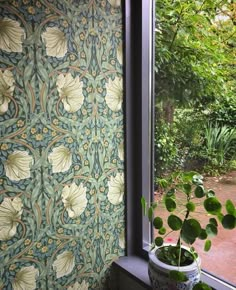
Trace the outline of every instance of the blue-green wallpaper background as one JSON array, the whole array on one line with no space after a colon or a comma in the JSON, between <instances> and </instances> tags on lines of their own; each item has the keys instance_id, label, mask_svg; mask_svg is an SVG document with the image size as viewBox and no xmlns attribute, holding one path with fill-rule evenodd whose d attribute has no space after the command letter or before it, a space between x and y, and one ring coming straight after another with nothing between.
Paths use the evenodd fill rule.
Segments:
<instances>
[{"instance_id":1,"label":"blue-green wallpaper background","mask_svg":"<svg viewBox=\"0 0 236 290\"><path fill-rule=\"evenodd\" d=\"M0 250L0 289L29 290L44 289L106 289L111 262L124 254L124 161L123 94L122 17L120 0L44 0L34 1L24 0L14 1L0 0Z\"/></svg>"}]
</instances>

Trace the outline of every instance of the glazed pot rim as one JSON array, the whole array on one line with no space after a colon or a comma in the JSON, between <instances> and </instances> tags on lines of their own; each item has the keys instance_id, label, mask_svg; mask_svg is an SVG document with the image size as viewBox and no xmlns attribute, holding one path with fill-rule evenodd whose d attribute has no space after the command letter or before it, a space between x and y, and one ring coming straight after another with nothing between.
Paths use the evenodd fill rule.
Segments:
<instances>
[{"instance_id":1,"label":"glazed pot rim","mask_svg":"<svg viewBox=\"0 0 236 290\"><path fill-rule=\"evenodd\" d=\"M168 271L173 270L177 270L183 272L192 272L194 269L199 268L200 268L201 261L199 257L195 260L190 265L184 266L175 266L167 264L159 260L156 255L156 251L161 248L172 245L173 246L177 246L174 244L170 244L166 243L168 244L164 244L160 247L156 247L152 250L149 253L149 261L151 262L158 267L160 267L165 269ZM189 248L183 245L180 247L189 251L190 250Z\"/></svg>"}]
</instances>

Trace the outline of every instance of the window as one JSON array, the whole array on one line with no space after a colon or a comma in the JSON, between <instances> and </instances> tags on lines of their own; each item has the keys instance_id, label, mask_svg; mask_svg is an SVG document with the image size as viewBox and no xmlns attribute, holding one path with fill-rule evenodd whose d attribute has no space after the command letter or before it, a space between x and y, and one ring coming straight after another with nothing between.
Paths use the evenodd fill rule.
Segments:
<instances>
[{"instance_id":1,"label":"window","mask_svg":"<svg viewBox=\"0 0 236 290\"><path fill-rule=\"evenodd\" d=\"M156 76L155 111L155 152L155 184L158 184L157 177L165 177L178 170L199 172L205 176L205 185L215 191L221 202L225 203L227 199L232 199L235 203L233 192L235 172L236 117L235 119L236 103L234 92L236 88L232 66L234 60L235 46L231 44L235 41L234 33L235 28L234 17L234 4L230 1L204 1L156 0L156 19L155 32L156 38L155 48L156 55L155 70ZM212 239L212 250L208 253L203 252L204 242L197 241L194 245L202 259L202 269L236 286L236 266L230 264L233 258L236 238L234 232L224 230L219 226L220 235ZM207 224L210 217L204 215L200 205L192 215L200 219ZM178 242L175 233L167 236L168 241ZM156 199L161 199L161 192L159 195ZM228 171L231 167L232 172Z\"/></svg>"},{"instance_id":2,"label":"window","mask_svg":"<svg viewBox=\"0 0 236 290\"><path fill-rule=\"evenodd\" d=\"M153 40L152 36L153 26L153 10L154 2L145 0L134 1L130 0L125 2L126 16L126 34L125 38L126 48L126 60L125 77L126 81L125 85L126 93L126 134L127 138L126 149L126 155L127 162L126 166L127 172L126 180L127 188L127 246L127 255L135 254L147 256L145 249L151 240L152 234L152 230L146 220L142 219L140 199L143 194L152 199L153 187L153 174L152 169L153 163L153 147L152 143L153 137L153 125L152 121L153 115L154 103L152 99L152 72L154 57ZM203 278L209 285L213 286L217 289L231 289L230 286L206 273L203 273Z\"/></svg>"}]
</instances>

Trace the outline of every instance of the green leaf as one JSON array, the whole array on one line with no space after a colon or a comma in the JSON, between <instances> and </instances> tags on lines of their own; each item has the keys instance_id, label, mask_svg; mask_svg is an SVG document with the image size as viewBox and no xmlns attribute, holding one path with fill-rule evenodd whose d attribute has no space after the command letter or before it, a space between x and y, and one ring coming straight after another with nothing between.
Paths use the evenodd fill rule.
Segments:
<instances>
[{"instance_id":1,"label":"green leaf","mask_svg":"<svg viewBox=\"0 0 236 290\"><path fill-rule=\"evenodd\" d=\"M210 250L211 246L211 241L210 240L206 240L204 247L204 251L206 251L206 252Z\"/></svg>"},{"instance_id":2,"label":"green leaf","mask_svg":"<svg viewBox=\"0 0 236 290\"><path fill-rule=\"evenodd\" d=\"M148 217L149 221L152 221L153 215L153 209L151 206L148 210Z\"/></svg>"},{"instance_id":3,"label":"green leaf","mask_svg":"<svg viewBox=\"0 0 236 290\"><path fill-rule=\"evenodd\" d=\"M178 282L183 282L188 281L188 279L186 275L182 272L175 270L171 270L169 273L169 275L170 279L174 280Z\"/></svg>"},{"instance_id":4,"label":"green leaf","mask_svg":"<svg viewBox=\"0 0 236 290\"><path fill-rule=\"evenodd\" d=\"M181 232L181 236L185 242L192 244L195 240L200 234L202 229L201 228L200 223L195 219L189 219L184 221Z\"/></svg>"},{"instance_id":5,"label":"green leaf","mask_svg":"<svg viewBox=\"0 0 236 290\"><path fill-rule=\"evenodd\" d=\"M236 217L234 215L228 214L224 216L222 220L222 224L225 229L234 229L236 226Z\"/></svg>"},{"instance_id":6,"label":"green leaf","mask_svg":"<svg viewBox=\"0 0 236 290\"><path fill-rule=\"evenodd\" d=\"M198 185L195 190L194 193L197 198L201 198L205 196L205 194L204 187L202 185Z\"/></svg>"},{"instance_id":7,"label":"green leaf","mask_svg":"<svg viewBox=\"0 0 236 290\"><path fill-rule=\"evenodd\" d=\"M167 210L170 212L174 211L176 208L176 203L174 199L167 197L165 200L165 205Z\"/></svg>"},{"instance_id":8,"label":"green leaf","mask_svg":"<svg viewBox=\"0 0 236 290\"><path fill-rule=\"evenodd\" d=\"M208 190L206 194L206 195L209 199L209 197L214 197L215 196L215 192L212 190Z\"/></svg>"},{"instance_id":9,"label":"green leaf","mask_svg":"<svg viewBox=\"0 0 236 290\"><path fill-rule=\"evenodd\" d=\"M146 210L147 212L146 205L146 200L142 195L141 199L141 203L144 216L145 214L146 216Z\"/></svg>"},{"instance_id":10,"label":"green leaf","mask_svg":"<svg viewBox=\"0 0 236 290\"><path fill-rule=\"evenodd\" d=\"M171 188L166 194L167 197L171 197L174 198L175 196L176 189L175 188Z\"/></svg>"},{"instance_id":11,"label":"green leaf","mask_svg":"<svg viewBox=\"0 0 236 290\"><path fill-rule=\"evenodd\" d=\"M204 202L204 207L208 213L215 215L219 214L221 211L222 206L220 202L219 202L217 198L213 197L211 197L207 198Z\"/></svg>"},{"instance_id":12,"label":"green leaf","mask_svg":"<svg viewBox=\"0 0 236 290\"><path fill-rule=\"evenodd\" d=\"M198 185L202 185L203 183L203 176L201 175L194 175L192 178L192 180L193 184Z\"/></svg>"},{"instance_id":13,"label":"green leaf","mask_svg":"<svg viewBox=\"0 0 236 290\"><path fill-rule=\"evenodd\" d=\"M193 290L211 290L213 289L206 284L202 282L198 282L200 283L195 284L193 288Z\"/></svg>"},{"instance_id":14,"label":"green leaf","mask_svg":"<svg viewBox=\"0 0 236 290\"><path fill-rule=\"evenodd\" d=\"M169 216L167 221L169 226L172 230L176 231L181 229L183 223L181 219L177 216L175 215L171 215Z\"/></svg>"},{"instance_id":15,"label":"green leaf","mask_svg":"<svg viewBox=\"0 0 236 290\"><path fill-rule=\"evenodd\" d=\"M192 202L188 202L186 205L187 210L191 212L194 212L195 210L195 204Z\"/></svg>"},{"instance_id":16,"label":"green leaf","mask_svg":"<svg viewBox=\"0 0 236 290\"><path fill-rule=\"evenodd\" d=\"M234 215L235 211L235 207L232 201L231 200L227 200L226 203L226 209L228 214Z\"/></svg>"},{"instance_id":17,"label":"green leaf","mask_svg":"<svg viewBox=\"0 0 236 290\"><path fill-rule=\"evenodd\" d=\"M208 236L212 237L217 235L218 231L216 226L212 224L208 224L206 227L206 232Z\"/></svg>"},{"instance_id":18,"label":"green leaf","mask_svg":"<svg viewBox=\"0 0 236 290\"><path fill-rule=\"evenodd\" d=\"M164 227L160 228L158 232L160 235L164 235L166 233L166 229L167 228Z\"/></svg>"},{"instance_id":19,"label":"green leaf","mask_svg":"<svg viewBox=\"0 0 236 290\"><path fill-rule=\"evenodd\" d=\"M159 247L163 245L164 241L162 237L156 237L155 240L156 247L157 246Z\"/></svg>"},{"instance_id":20,"label":"green leaf","mask_svg":"<svg viewBox=\"0 0 236 290\"><path fill-rule=\"evenodd\" d=\"M204 240L207 238L207 233L205 229L202 229L200 235L198 237L199 239Z\"/></svg>"},{"instance_id":21,"label":"green leaf","mask_svg":"<svg viewBox=\"0 0 236 290\"><path fill-rule=\"evenodd\" d=\"M217 220L214 218L210 218L209 221L209 223L215 226L216 228L218 225Z\"/></svg>"},{"instance_id":22,"label":"green leaf","mask_svg":"<svg viewBox=\"0 0 236 290\"><path fill-rule=\"evenodd\" d=\"M191 185L187 183L183 185L183 190L185 194L189 195L191 192L192 187L191 186Z\"/></svg>"},{"instance_id":23,"label":"green leaf","mask_svg":"<svg viewBox=\"0 0 236 290\"><path fill-rule=\"evenodd\" d=\"M160 217L156 217L153 221L153 224L156 229L161 229L163 225L163 221Z\"/></svg>"}]
</instances>

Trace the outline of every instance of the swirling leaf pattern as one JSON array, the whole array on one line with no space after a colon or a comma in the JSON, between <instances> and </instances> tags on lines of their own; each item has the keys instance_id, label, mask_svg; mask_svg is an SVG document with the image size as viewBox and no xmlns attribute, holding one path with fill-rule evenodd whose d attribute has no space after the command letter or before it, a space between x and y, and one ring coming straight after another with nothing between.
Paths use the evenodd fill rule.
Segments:
<instances>
[{"instance_id":1,"label":"swirling leaf pattern","mask_svg":"<svg viewBox=\"0 0 236 290\"><path fill-rule=\"evenodd\" d=\"M111 263L125 252L124 211L124 166L123 61L122 44L123 30L121 1L106 0L102 1L96 0L67 1L61 0L14 1L2 0L0 4L0 202L0 288L5 290L20 289L107 289L107 280Z\"/></svg>"}]
</instances>

